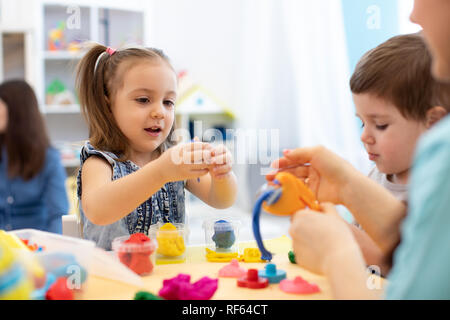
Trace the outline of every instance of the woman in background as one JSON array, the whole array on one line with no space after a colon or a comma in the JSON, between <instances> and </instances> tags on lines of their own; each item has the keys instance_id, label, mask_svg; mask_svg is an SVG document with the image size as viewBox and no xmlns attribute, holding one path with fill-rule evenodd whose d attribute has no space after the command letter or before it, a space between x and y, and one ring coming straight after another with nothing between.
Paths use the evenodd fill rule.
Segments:
<instances>
[{"instance_id":1,"label":"woman in background","mask_svg":"<svg viewBox=\"0 0 450 320\"><path fill-rule=\"evenodd\" d=\"M31 228L58 233L62 231L61 215L67 214L69 207L65 186L66 174L61 162L59 152L51 147L44 123L38 107L37 99L33 90L25 81L18 80L4 82L0 87L0 229L9 230Z\"/></svg>"}]
</instances>

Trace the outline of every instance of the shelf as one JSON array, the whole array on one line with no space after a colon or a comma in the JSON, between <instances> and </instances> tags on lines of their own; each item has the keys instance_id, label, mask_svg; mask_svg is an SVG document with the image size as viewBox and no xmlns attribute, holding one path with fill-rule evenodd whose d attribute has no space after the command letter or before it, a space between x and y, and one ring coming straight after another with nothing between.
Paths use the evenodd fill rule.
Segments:
<instances>
[{"instance_id":1,"label":"shelf","mask_svg":"<svg viewBox=\"0 0 450 320\"><path fill-rule=\"evenodd\" d=\"M71 52L73 51L44 51L44 59L51 60L68 60L81 59L83 55L81 52L77 51Z\"/></svg>"},{"instance_id":2,"label":"shelf","mask_svg":"<svg viewBox=\"0 0 450 320\"><path fill-rule=\"evenodd\" d=\"M62 159L62 163L64 167L69 168L74 168L80 166L80 160L78 159Z\"/></svg>"},{"instance_id":3,"label":"shelf","mask_svg":"<svg viewBox=\"0 0 450 320\"><path fill-rule=\"evenodd\" d=\"M76 114L80 113L80 106L76 104L74 105L45 105L43 112L46 114Z\"/></svg>"}]
</instances>

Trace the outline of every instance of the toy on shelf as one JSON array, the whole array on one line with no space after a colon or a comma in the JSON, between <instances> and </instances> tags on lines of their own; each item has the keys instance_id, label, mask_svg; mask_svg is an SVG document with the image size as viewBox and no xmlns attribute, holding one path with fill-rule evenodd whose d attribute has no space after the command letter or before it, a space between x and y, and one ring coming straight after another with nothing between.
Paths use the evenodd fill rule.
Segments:
<instances>
[{"instance_id":1,"label":"toy on shelf","mask_svg":"<svg viewBox=\"0 0 450 320\"><path fill-rule=\"evenodd\" d=\"M58 79L54 79L49 85L46 90L46 105L55 105L62 106L73 105L77 104L77 100L75 96L72 92L67 89L63 82Z\"/></svg>"},{"instance_id":2,"label":"toy on shelf","mask_svg":"<svg viewBox=\"0 0 450 320\"><path fill-rule=\"evenodd\" d=\"M257 274L261 277L269 279L269 283L278 283L282 280L286 278L286 271L279 269L277 269L275 264L271 263L266 264L266 265L264 270L260 270Z\"/></svg>"},{"instance_id":3,"label":"toy on shelf","mask_svg":"<svg viewBox=\"0 0 450 320\"><path fill-rule=\"evenodd\" d=\"M185 244L188 232L187 226L181 223L163 223L165 224L158 223L150 227L149 234L151 238L156 239L157 243L156 260L156 264L165 264L184 263L186 260L185 252L187 248Z\"/></svg>"},{"instance_id":4,"label":"toy on shelf","mask_svg":"<svg viewBox=\"0 0 450 320\"><path fill-rule=\"evenodd\" d=\"M136 233L128 236L119 237L113 240L112 247L121 262L137 274L142 276L152 273L154 266L154 254L156 247L155 242L144 234L142 233Z\"/></svg>"},{"instance_id":5,"label":"toy on shelf","mask_svg":"<svg viewBox=\"0 0 450 320\"><path fill-rule=\"evenodd\" d=\"M299 179L287 172L280 172L276 174L274 182L270 183L257 200L253 210L253 220L252 218L253 231L257 244L262 254L260 259L271 261L272 259L272 254L265 248L261 237L259 219L261 210L261 206L266 211L273 214L283 216L290 215L297 211L306 207L307 206L315 210L319 210L320 208L313 192Z\"/></svg>"},{"instance_id":6,"label":"toy on shelf","mask_svg":"<svg viewBox=\"0 0 450 320\"><path fill-rule=\"evenodd\" d=\"M280 289L285 292L289 293L298 294L311 294L320 292L320 288L315 284L310 283L305 280L299 276L297 276L294 280L290 280L286 279L281 281L279 285Z\"/></svg>"},{"instance_id":7,"label":"toy on shelf","mask_svg":"<svg viewBox=\"0 0 450 320\"><path fill-rule=\"evenodd\" d=\"M227 265L221 268L218 273L220 278L221 277L226 277L239 278L243 277L247 274L247 270L239 266L239 263L237 259L232 259L230 263L230 264Z\"/></svg>"},{"instance_id":8,"label":"toy on shelf","mask_svg":"<svg viewBox=\"0 0 450 320\"><path fill-rule=\"evenodd\" d=\"M206 257L208 261L213 261L226 262L238 257L238 245L239 229L241 225L240 220L229 218L223 219L208 219L203 222L203 228L205 233Z\"/></svg>"},{"instance_id":9,"label":"toy on shelf","mask_svg":"<svg viewBox=\"0 0 450 320\"><path fill-rule=\"evenodd\" d=\"M200 279L196 282L191 284L190 281L190 275L186 274L181 274L171 279L163 280L163 288L159 292L159 296L165 299L170 300L209 300L214 294L217 289L218 285L218 279L212 279L208 277L204 277Z\"/></svg>"},{"instance_id":10,"label":"toy on shelf","mask_svg":"<svg viewBox=\"0 0 450 320\"><path fill-rule=\"evenodd\" d=\"M247 275L237 280L237 286L241 287L245 287L253 289L260 289L268 287L270 281L266 278L260 277L258 275L258 270L256 269L250 269L247 271Z\"/></svg>"},{"instance_id":11,"label":"toy on shelf","mask_svg":"<svg viewBox=\"0 0 450 320\"><path fill-rule=\"evenodd\" d=\"M66 26L65 21L60 21L55 28L49 30L48 35L48 49L51 51L58 51L65 50L66 46L65 39L65 32Z\"/></svg>"}]
</instances>

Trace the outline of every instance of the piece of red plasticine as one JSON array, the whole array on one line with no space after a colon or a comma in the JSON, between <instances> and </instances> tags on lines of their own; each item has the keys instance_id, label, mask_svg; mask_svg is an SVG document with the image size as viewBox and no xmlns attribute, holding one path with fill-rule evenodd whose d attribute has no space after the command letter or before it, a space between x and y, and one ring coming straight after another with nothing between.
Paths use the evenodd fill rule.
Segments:
<instances>
[{"instance_id":1,"label":"piece of red plasticine","mask_svg":"<svg viewBox=\"0 0 450 320\"><path fill-rule=\"evenodd\" d=\"M249 288L254 289L266 288L269 284L269 280L267 278L259 277L258 274L258 270L256 269L249 269L247 272L247 276L244 277L237 280L237 285L240 287L245 287Z\"/></svg>"},{"instance_id":2,"label":"piece of red plasticine","mask_svg":"<svg viewBox=\"0 0 450 320\"><path fill-rule=\"evenodd\" d=\"M209 300L214 294L217 289L218 285L218 279L211 279L208 277L204 277L192 284L190 284L190 275L184 274L180 274L174 278L163 280L163 288L159 292L159 296L167 300Z\"/></svg>"},{"instance_id":3,"label":"piece of red plasticine","mask_svg":"<svg viewBox=\"0 0 450 320\"><path fill-rule=\"evenodd\" d=\"M47 291L45 296L46 300L73 300L74 298L73 292L67 286L67 279L64 277L60 277L53 283Z\"/></svg>"},{"instance_id":4,"label":"piece of red plasticine","mask_svg":"<svg viewBox=\"0 0 450 320\"><path fill-rule=\"evenodd\" d=\"M310 294L320 292L320 288L315 284L311 283L308 282L299 276L294 279L295 280L290 280L286 279L282 280L279 285L281 290L288 293L303 294Z\"/></svg>"},{"instance_id":5,"label":"piece of red plasticine","mask_svg":"<svg viewBox=\"0 0 450 320\"><path fill-rule=\"evenodd\" d=\"M152 254L154 250L140 250L137 252L126 252L125 249L122 253L120 250L118 255L121 262L127 266L136 273L140 275L152 273L154 266L150 259L150 255ZM124 240L124 245L131 244L145 245L151 240L145 234L141 233L135 233L130 236L125 242Z\"/></svg>"}]
</instances>

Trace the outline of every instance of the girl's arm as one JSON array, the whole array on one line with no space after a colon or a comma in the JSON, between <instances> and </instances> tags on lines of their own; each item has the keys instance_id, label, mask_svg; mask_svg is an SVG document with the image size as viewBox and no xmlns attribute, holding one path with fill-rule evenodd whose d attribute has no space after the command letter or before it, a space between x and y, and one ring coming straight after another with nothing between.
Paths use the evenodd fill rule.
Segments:
<instances>
[{"instance_id":1,"label":"girl's arm","mask_svg":"<svg viewBox=\"0 0 450 320\"><path fill-rule=\"evenodd\" d=\"M165 184L172 181L180 181L199 177L208 173L208 165L202 161L198 163L191 161L179 162L178 159L198 159L207 145L199 143L181 145L171 148L165 152L158 158L150 162L137 171L112 182L112 170L111 165L100 157L92 156L85 160L82 171L82 190L81 201L83 210L87 218L93 223L99 225L107 225L115 222L126 216L155 193Z\"/></svg>"},{"instance_id":2,"label":"girl's arm","mask_svg":"<svg viewBox=\"0 0 450 320\"><path fill-rule=\"evenodd\" d=\"M198 181L196 179L188 180L186 188L203 201L214 208L223 209L227 208L233 205L236 199L237 191L237 185L236 178L232 170L232 156L228 149L223 145L218 145L210 151L208 155L212 158L207 160L210 164L209 171L210 173Z\"/></svg>"},{"instance_id":3,"label":"girl's arm","mask_svg":"<svg viewBox=\"0 0 450 320\"><path fill-rule=\"evenodd\" d=\"M186 187L189 191L208 205L218 209L224 209L233 205L236 199L237 191L237 182L234 173L230 172L226 177L219 179L214 178L209 174L202 176L200 182L195 179L188 180Z\"/></svg>"},{"instance_id":4,"label":"girl's arm","mask_svg":"<svg viewBox=\"0 0 450 320\"><path fill-rule=\"evenodd\" d=\"M156 192L164 185L164 181L158 161L153 161L148 164L139 170L122 178L112 181L112 169L110 164L105 160L96 156L92 156L85 161L82 170L82 189L81 202L83 210L87 218L93 223L99 225L106 225L114 223L127 215Z\"/></svg>"}]
</instances>

